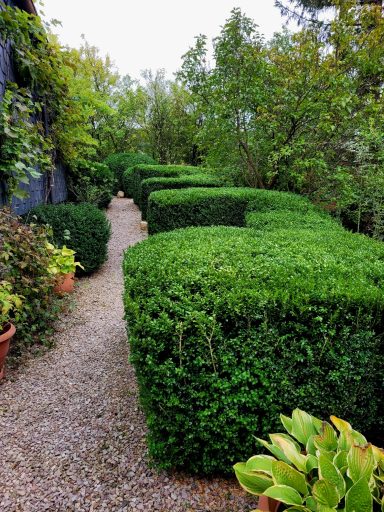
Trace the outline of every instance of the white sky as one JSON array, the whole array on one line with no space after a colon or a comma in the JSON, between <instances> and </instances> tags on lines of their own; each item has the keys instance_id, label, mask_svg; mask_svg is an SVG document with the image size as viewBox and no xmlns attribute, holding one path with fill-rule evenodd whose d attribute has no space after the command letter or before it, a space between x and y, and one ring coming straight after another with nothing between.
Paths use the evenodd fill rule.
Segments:
<instances>
[{"instance_id":1,"label":"white sky","mask_svg":"<svg viewBox=\"0 0 384 512\"><path fill-rule=\"evenodd\" d=\"M284 22L278 9L274 7L274 0L108 0L45 0L43 9L48 20L54 18L62 21L62 27L57 27L54 31L58 33L62 44L78 48L81 43L81 34L85 35L88 42L100 48L102 54L110 54L121 74L128 74L134 78L139 78L142 69L165 69L169 77L181 66L181 57L194 43L194 37L204 33L210 40L219 34L220 28L228 17L233 7L239 7L259 25L259 31L268 38L281 28Z\"/></svg>"}]
</instances>

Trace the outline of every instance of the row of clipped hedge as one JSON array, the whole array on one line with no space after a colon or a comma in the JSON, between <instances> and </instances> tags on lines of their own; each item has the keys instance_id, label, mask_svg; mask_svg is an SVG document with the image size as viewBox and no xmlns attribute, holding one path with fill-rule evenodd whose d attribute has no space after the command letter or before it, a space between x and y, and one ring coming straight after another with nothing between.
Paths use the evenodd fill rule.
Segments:
<instances>
[{"instance_id":1,"label":"row of clipped hedge","mask_svg":"<svg viewBox=\"0 0 384 512\"><path fill-rule=\"evenodd\" d=\"M167 190L153 192L149 197L148 220L148 230L152 234L184 227L222 225L243 227L257 221L251 218L251 212L263 213L282 211L286 218L286 212L295 213L291 217L291 225L310 223L312 225L338 226L336 222L328 215L321 212L305 198L292 193L246 188L234 188L226 187L213 189L205 188L191 188L177 191ZM285 224L285 220L281 219L277 224L281 223Z\"/></svg>"},{"instance_id":2,"label":"row of clipped hedge","mask_svg":"<svg viewBox=\"0 0 384 512\"><path fill-rule=\"evenodd\" d=\"M384 433L384 420L380 411L384 385L382 357L384 321L384 249L382 244L360 235L351 234L305 199L293 194L251 189L193 188L182 190L163 190L150 193L148 220L150 233L169 232L157 234L126 252L124 263L125 287L125 307L132 358L138 377L141 398L149 428L149 452L159 466L165 468L181 468L200 473L229 472L235 461L244 459L256 450L254 435L263 437L278 427L278 415L299 407L323 418L332 414L348 418L357 429ZM172 229L215 224L224 226Z\"/></svg>"}]
</instances>

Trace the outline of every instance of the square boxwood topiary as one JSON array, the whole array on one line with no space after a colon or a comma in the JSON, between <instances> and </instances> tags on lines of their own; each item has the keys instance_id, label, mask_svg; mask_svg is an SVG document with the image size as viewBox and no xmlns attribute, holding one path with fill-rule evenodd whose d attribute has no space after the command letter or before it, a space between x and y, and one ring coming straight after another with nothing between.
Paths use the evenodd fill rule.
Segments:
<instances>
[{"instance_id":1,"label":"square boxwood topiary","mask_svg":"<svg viewBox=\"0 0 384 512\"><path fill-rule=\"evenodd\" d=\"M316 207L303 197L292 193L246 188L221 187L223 188L191 188L183 190L166 190L153 192L149 199L148 216L148 227L151 234L189 226L210 226L214 225L245 226L245 217L247 211L276 211L281 210L301 212L316 211Z\"/></svg>"},{"instance_id":2,"label":"square boxwood topiary","mask_svg":"<svg viewBox=\"0 0 384 512\"><path fill-rule=\"evenodd\" d=\"M91 273L100 268L107 258L108 247L107 247L111 232L110 224L104 212L100 210L95 206L87 203L71 204L41 205L31 210L28 215L28 220L42 224L47 224L51 226L53 234L53 240L54 244L60 247L65 245L76 252L76 259L84 266L85 270L79 269L78 273ZM65 235L69 234L69 238Z\"/></svg>"},{"instance_id":3,"label":"square boxwood topiary","mask_svg":"<svg viewBox=\"0 0 384 512\"><path fill-rule=\"evenodd\" d=\"M219 178L206 174L194 174L178 177L170 177L150 178L146 179L141 182L141 203L142 219L147 220L148 201L151 193L158 190L171 189L177 189L197 187L223 187L223 182Z\"/></svg>"},{"instance_id":4,"label":"square boxwood topiary","mask_svg":"<svg viewBox=\"0 0 384 512\"><path fill-rule=\"evenodd\" d=\"M256 449L255 436L264 437L278 428L280 412L287 413L297 406L323 418L335 414L347 419L358 429L367 432L374 427L383 434L384 422L381 412L383 391L384 245L370 239L341 230L275 230L265 234L248 228L216 227L182 229L154 236L127 251L124 262L125 288L125 309L133 362L139 382L141 399L148 423L150 454L161 468L181 468L200 473L228 472L236 461L244 459Z\"/></svg>"},{"instance_id":5,"label":"square boxwood topiary","mask_svg":"<svg viewBox=\"0 0 384 512\"><path fill-rule=\"evenodd\" d=\"M135 203L141 208L141 184L143 180L154 177L178 177L182 175L200 174L204 173L204 169L192 166L170 165L136 165L132 170L127 171L124 178L132 189L132 196Z\"/></svg>"},{"instance_id":6,"label":"square boxwood topiary","mask_svg":"<svg viewBox=\"0 0 384 512\"><path fill-rule=\"evenodd\" d=\"M132 191L123 177L125 172L128 170L132 171L134 166L140 164L156 164L156 161L150 156L142 152L125 152L121 153L115 153L108 156L103 162L113 171L116 178L116 183L113 192L115 195L119 190L123 190L128 197L132 197Z\"/></svg>"}]
</instances>

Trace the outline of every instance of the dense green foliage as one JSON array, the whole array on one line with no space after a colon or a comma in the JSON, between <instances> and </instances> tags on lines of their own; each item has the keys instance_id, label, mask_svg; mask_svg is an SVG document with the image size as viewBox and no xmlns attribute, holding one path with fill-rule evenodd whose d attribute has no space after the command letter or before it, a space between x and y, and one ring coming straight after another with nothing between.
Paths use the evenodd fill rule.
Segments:
<instances>
[{"instance_id":1,"label":"dense green foliage","mask_svg":"<svg viewBox=\"0 0 384 512\"><path fill-rule=\"evenodd\" d=\"M68 187L70 192L71 198L77 202L85 202L93 204L100 208L107 208L112 198L116 180L114 172L105 164L82 159L74 162L70 173L68 177Z\"/></svg>"},{"instance_id":2,"label":"dense green foliage","mask_svg":"<svg viewBox=\"0 0 384 512\"><path fill-rule=\"evenodd\" d=\"M53 234L52 239L55 245L61 247L65 245L76 252L76 259L84 266L86 274L96 271L107 260L107 246L111 233L110 224L104 213L95 206L87 203L77 204L45 205L39 206L31 210L27 219L51 226ZM80 269L78 273L83 273Z\"/></svg>"},{"instance_id":3,"label":"dense green foliage","mask_svg":"<svg viewBox=\"0 0 384 512\"><path fill-rule=\"evenodd\" d=\"M56 318L58 310L57 302L52 293L54 282L54 278L48 271L50 259L50 254L47 248L48 236L45 228L38 226L31 226L23 224L20 219L12 215L6 210L0 210L0 281L6 281L11 284L13 293L21 297L22 307L17 309L9 319L17 325L16 345L18 349L37 343L41 344L46 340L45 335L51 332L52 323Z\"/></svg>"},{"instance_id":4,"label":"dense green foliage","mask_svg":"<svg viewBox=\"0 0 384 512\"><path fill-rule=\"evenodd\" d=\"M264 436L277 428L279 412L289 412L294 406L322 416L332 413L349 418L355 427L366 432L374 427L383 432L384 427L381 406L383 387L382 339L384 311L384 250L382 244L342 230L276 230L265 235L253 229L226 227L183 229L155 236L127 251L124 263L125 287L125 308L133 363L139 380L141 399L148 421L150 454L162 468L180 467L199 472L229 471L234 461L243 459L255 450L255 435Z\"/></svg>"},{"instance_id":5,"label":"dense green foliage","mask_svg":"<svg viewBox=\"0 0 384 512\"><path fill-rule=\"evenodd\" d=\"M172 177L168 178L164 177L156 178L149 178L142 181L141 186L141 205L142 219L146 221L147 215L149 197L151 193L158 190L171 189L176 189L196 187L219 187L223 186L222 180L213 176L206 174L193 174L174 178Z\"/></svg>"},{"instance_id":6,"label":"dense green foliage","mask_svg":"<svg viewBox=\"0 0 384 512\"><path fill-rule=\"evenodd\" d=\"M229 188L193 188L175 191L165 190L152 193L149 199L148 222L148 229L151 234L189 226L210 226L215 225L238 226L245 226L245 216L247 211L266 211L285 210L299 212L315 211L315 207L306 199L295 194L247 188Z\"/></svg>"},{"instance_id":7,"label":"dense green foliage","mask_svg":"<svg viewBox=\"0 0 384 512\"><path fill-rule=\"evenodd\" d=\"M303 22L302 29L293 33L284 30L267 43L258 32L256 24L235 8L219 35L213 41L213 66L209 57L210 51L205 36L198 37L195 46L186 53L180 75L191 92L202 122L198 135L199 147L207 166L224 170L241 184L301 193L329 206L355 230L369 232L380 239L383 230L384 176L382 163L384 154L383 135L384 104L382 100L384 53L384 19L376 1L361 4L360 0L333 0L325 3L335 6L324 23ZM326 2L293 0L291 4L320 5Z\"/></svg>"},{"instance_id":8,"label":"dense green foliage","mask_svg":"<svg viewBox=\"0 0 384 512\"><path fill-rule=\"evenodd\" d=\"M108 156L104 161L114 173L116 180L116 184L114 188L114 193L117 193L117 191L122 190L126 193L128 197L131 197L132 191L128 184L128 174L123 185L123 174L130 169L132 173L133 167L139 164L156 164L156 161L148 155L144 153L139 153L127 152L125 153L114 153Z\"/></svg>"},{"instance_id":9,"label":"dense green foliage","mask_svg":"<svg viewBox=\"0 0 384 512\"><path fill-rule=\"evenodd\" d=\"M124 178L125 180L125 184L130 186L132 191L132 197L135 203L141 208L142 195L141 185L144 180L153 177L178 177L182 175L201 174L204 170L197 167L181 165L141 165L141 164L134 167L131 175L131 171L126 171Z\"/></svg>"},{"instance_id":10,"label":"dense green foliage","mask_svg":"<svg viewBox=\"0 0 384 512\"><path fill-rule=\"evenodd\" d=\"M328 214L315 211L301 212L280 210L282 211L263 211L255 212L253 211L246 214L246 226L265 232L283 228L286 229L306 229L315 230L322 229L326 230L343 229L341 225Z\"/></svg>"}]
</instances>

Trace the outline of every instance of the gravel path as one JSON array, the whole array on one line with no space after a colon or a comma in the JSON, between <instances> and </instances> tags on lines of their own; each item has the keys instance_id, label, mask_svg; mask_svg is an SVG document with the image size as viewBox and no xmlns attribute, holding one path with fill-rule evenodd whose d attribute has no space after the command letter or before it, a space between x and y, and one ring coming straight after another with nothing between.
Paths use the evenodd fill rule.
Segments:
<instances>
[{"instance_id":1,"label":"gravel path","mask_svg":"<svg viewBox=\"0 0 384 512\"><path fill-rule=\"evenodd\" d=\"M123 512L150 511L176 512L181 511L219 512L248 511L255 507L255 502L245 495L234 481L221 479L198 479L179 474L159 474L148 466L146 458L145 421L139 406L134 372L128 361L128 349L123 318L121 261L124 248L141 240L146 236L140 230L140 213L129 199L114 199L108 213L114 231L109 246L109 260L97 274L81 280L76 292L76 307L71 316L62 318L55 339L56 347L41 358L31 360L16 372L10 372L0 386L0 455L2 479L0 490L0 512L93 511Z\"/></svg>"}]
</instances>

